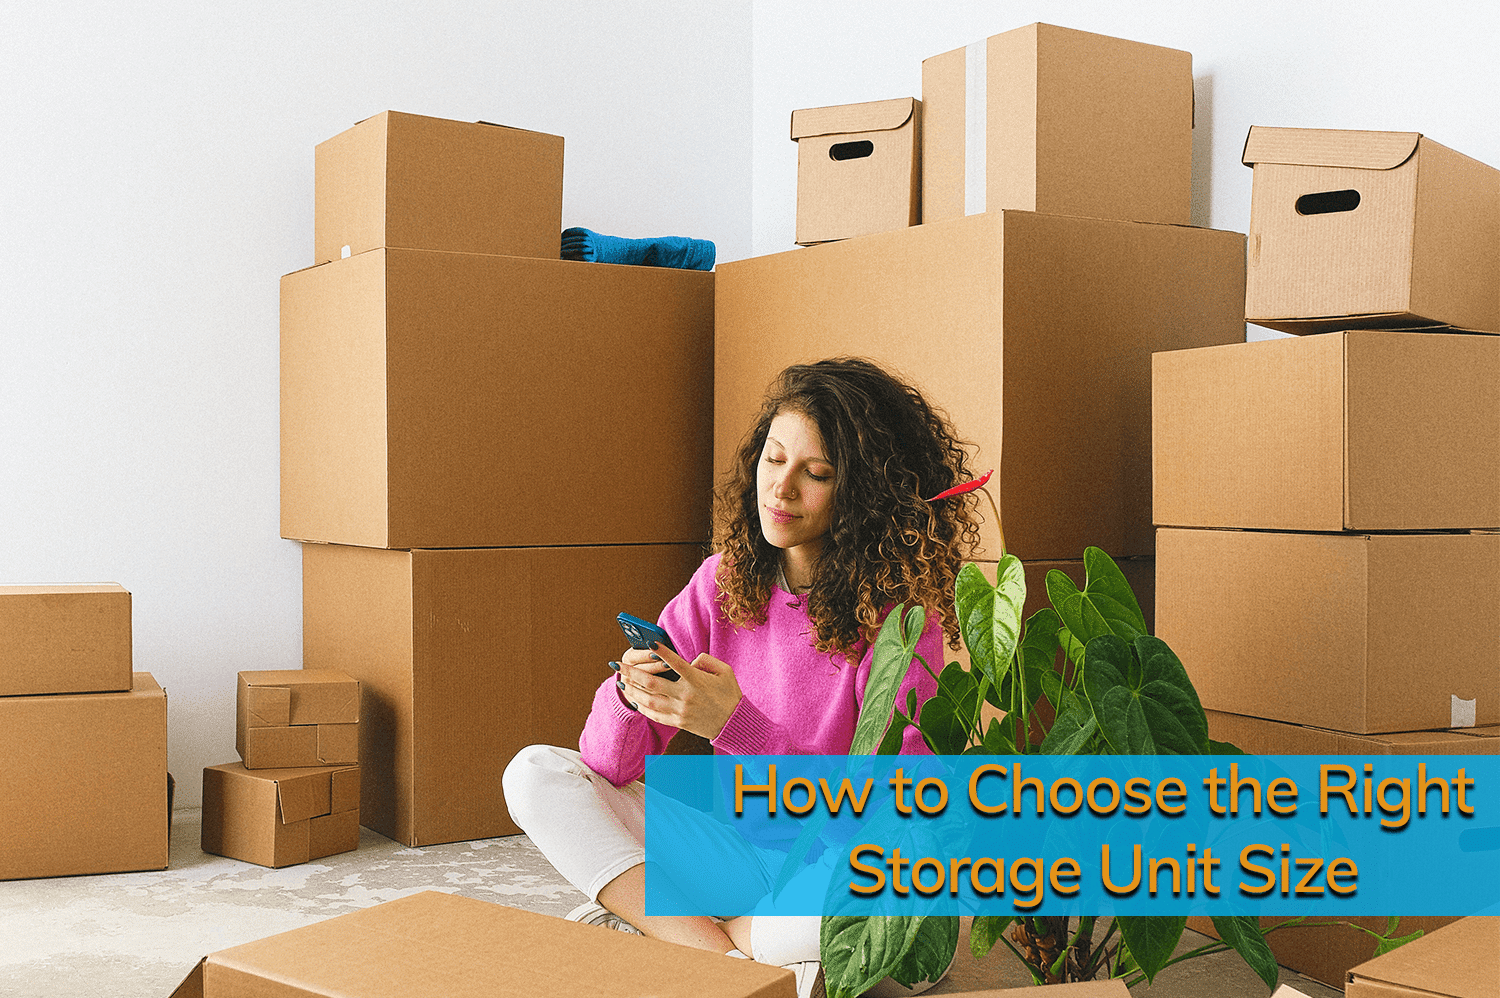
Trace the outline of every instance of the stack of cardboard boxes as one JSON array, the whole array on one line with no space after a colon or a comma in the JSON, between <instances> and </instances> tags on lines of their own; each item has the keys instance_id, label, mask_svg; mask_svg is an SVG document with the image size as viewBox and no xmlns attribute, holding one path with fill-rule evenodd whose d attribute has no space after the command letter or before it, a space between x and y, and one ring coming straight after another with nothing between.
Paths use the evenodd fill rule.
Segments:
<instances>
[{"instance_id":1,"label":"stack of cardboard boxes","mask_svg":"<svg viewBox=\"0 0 1500 998\"><path fill-rule=\"evenodd\" d=\"M920 129L905 127L818 138L818 156L806 156L799 141L798 230L821 190L854 204L896 200L901 209L920 191L920 224L719 266L716 298L715 465L726 468L771 379L786 365L848 354L867 357L906 377L950 416L959 433L973 443L975 473L997 469L990 486L1003 516L1003 547L1027 563L1029 589L1040 597L1046 569L1059 568L1081 580L1084 549L1098 545L1119 561L1150 615L1154 552L1150 484L1150 357L1153 352L1243 340L1244 236L1189 226L1193 108L1191 57L1189 53L1046 25L1033 24L924 61ZM851 172L831 151L848 142L869 142L877 159L882 141L901 145L888 162L905 162L911 143L920 143L921 183L915 186L898 170ZM994 561L1002 551L1001 525L986 523L980 559Z\"/></svg>"},{"instance_id":2,"label":"stack of cardboard boxes","mask_svg":"<svg viewBox=\"0 0 1500 998\"><path fill-rule=\"evenodd\" d=\"M236 745L242 761L205 768L203 775L202 847L205 851L270 867L282 867L357 849L359 838L360 771L358 766L360 682L333 670L277 670L241 672L238 679Z\"/></svg>"},{"instance_id":3,"label":"stack of cardboard boxes","mask_svg":"<svg viewBox=\"0 0 1500 998\"><path fill-rule=\"evenodd\" d=\"M713 273L560 261L563 139L539 132L387 112L317 146L315 266L282 279L282 535L304 543L304 668L343 671L363 684L361 821L410 846L516 833L503 801L500 776L515 751L534 741L575 746L594 691L625 643L613 620L622 609L653 618L699 565L710 530Z\"/></svg>"},{"instance_id":4,"label":"stack of cardboard boxes","mask_svg":"<svg viewBox=\"0 0 1500 998\"><path fill-rule=\"evenodd\" d=\"M1500 751L1500 485L1500 203L1500 172L1414 134L1254 128L1244 158L1254 169L1246 312L1251 321L1303 336L1160 354L1153 358L1154 513L1158 529L1157 633L1177 651L1209 712L1211 737L1262 754L1492 754ZM1332 984L1373 951L1369 936L1286 932L1271 937L1281 962Z\"/></svg>"},{"instance_id":5,"label":"stack of cardboard boxes","mask_svg":"<svg viewBox=\"0 0 1500 998\"><path fill-rule=\"evenodd\" d=\"M133 671L131 594L118 584L0 587L0 758L6 762L0 785L0 813L6 817L5 835L0 836L0 879L106 873L167 868L171 794L166 756L167 714L165 693L149 673Z\"/></svg>"}]
</instances>

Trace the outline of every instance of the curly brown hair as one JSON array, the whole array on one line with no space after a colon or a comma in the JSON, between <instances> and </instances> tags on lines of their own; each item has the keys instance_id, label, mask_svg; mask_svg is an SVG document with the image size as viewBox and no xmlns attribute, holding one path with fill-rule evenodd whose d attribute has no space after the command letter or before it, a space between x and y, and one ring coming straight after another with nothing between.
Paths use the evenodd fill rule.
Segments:
<instances>
[{"instance_id":1,"label":"curly brown hair","mask_svg":"<svg viewBox=\"0 0 1500 998\"><path fill-rule=\"evenodd\" d=\"M888 604L922 605L930 618L939 617L950 647L959 647L959 627L951 606L957 573L979 544L977 505L973 492L932 503L924 499L971 479L965 442L958 439L946 416L910 385L863 358L837 358L786 368L769 388L755 424L740 445L731 469L715 494L715 548L723 554L718 572L721 608L730 622L744 627L763 623L783 553L768 542L761 531L757 492L757 470L771 422L781 412L799 413L815 423L835 472L832 525L814 567L811 590L803 597L816 630L815 648L850 658L863 642L873 642Z\"/></svg>"}]
</instances>

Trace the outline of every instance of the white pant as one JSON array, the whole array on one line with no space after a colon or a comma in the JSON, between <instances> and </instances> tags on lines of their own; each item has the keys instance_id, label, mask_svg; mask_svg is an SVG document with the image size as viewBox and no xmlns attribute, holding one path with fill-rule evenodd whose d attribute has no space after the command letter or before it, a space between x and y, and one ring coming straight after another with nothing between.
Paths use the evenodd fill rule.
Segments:
<instances>
[{"instance_id":1,"label":"white pant","mask_svg":"<svg viewBox=\"0 0 1500 998\"><path fill-rule=\"evenodd\" d=\"M616 877L644 861L644 785L638 781L618 788L586 766L576 750L535 744L518 752L503 775L504 796L512 817L561 875L595 902L600 890ZM758 962L781 966L819 959L820 916L757 916L751 922L751 956Z\"/></svg>"}]
</instances>

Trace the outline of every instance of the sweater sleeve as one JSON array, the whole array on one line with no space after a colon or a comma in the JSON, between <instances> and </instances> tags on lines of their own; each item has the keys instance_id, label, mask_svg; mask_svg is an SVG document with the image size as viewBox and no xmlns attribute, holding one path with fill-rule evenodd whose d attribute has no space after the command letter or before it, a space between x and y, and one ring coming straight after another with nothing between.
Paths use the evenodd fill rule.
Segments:
<instances>
[{"instance_id":1,"label":"sweater sleeve","mask_svg":"<svg viewBox=\"0 0 1500 998\"><path fill-rule=\"evenodd\" d=\"M934 615L928 613L924 629L915 647L915 655L898 689L895 704L905 711L909 690L915 690L918 709L937 692L937 681L922 664L924 660L933 673L942 673L945 648L941 623ZM903 732L901 754L929 755L933 753L916 726L907 726ZM863 706L865 691L873 658L873 643L861 661L858 691L859 705Z\"/></svg>"}]
</instances>

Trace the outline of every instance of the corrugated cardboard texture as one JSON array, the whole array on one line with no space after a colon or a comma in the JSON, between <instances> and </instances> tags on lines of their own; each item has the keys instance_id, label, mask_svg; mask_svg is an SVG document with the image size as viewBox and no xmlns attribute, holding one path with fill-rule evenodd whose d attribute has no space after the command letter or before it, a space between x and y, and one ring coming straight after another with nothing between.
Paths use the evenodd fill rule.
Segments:
<instances>
[{"instance_id":1,"label":"corrugated cardboard texture","mask_svg":"<svg viewBox=\"0 0 1500 998\"><path fill-rule=\"evenodd\" d=\"M358 847L360 770L356 767L247 770L240 762L205 768L203 775L202 849L207 852L274 868L296 864Z\"/></svg>"},{"instance_id":2,"label":"corrugated cardboard texture","mask_svg":"<svg viewBox=\"0 0 1500 998\"><path fill-rule=\"evenodd\" d=\"M1422 137L1413 154L1386 168L1361 168L1351 146L1370 144L1369 162L1383 167L1411 134L1254 128L1247 141L1245 161L1253 167L1246 315L1250 322L1290 332L1307 333L1361 327L1394 327L1444 324L1475 330L1500 331L1500 171ZM1304 195L1356 190L1360 199L1352 210L1302 214L1296 206ZM1256 162L1252 157L1271 154L1294 162ZM1262 131L1286 133L1273 143Z\"/></svg>"},{"instance_id":3,"label":"corrugated cardboard texture","mask_svg":"<svg viewBox=\"0 0 1500 998\"><path fill-rule=\"evenodd\" d=\"M950 416L960 436L977 445L974 470L998 469L988 488L1000 503L1008 550L1025 560L1078 559L1091 544L1117 557L1152 555L1150 438L1151 352L1242 341L1243 238L1235 233L1176 226L1094 220L1008 211L974 216L721 265L716 294L714 465L721 474L750 426L767 385L785 366L843 355L866 356L904 376ZM995 524L985 524L981 559L994 559L1000 547Z\"/></svg>"},{"instance_id":4,"label":"corrugated cardboard texture","mask_svg":"<svg viewBox=\"0 0 1500 998\"><path fill-rule=\"evenodd\" d=\"M1014 209L1091 217L1187 224L1190 218L1193 94L1191 55L1187 52L1043 24L1034 24L988 38L985 58L987 121L986 210ZM923 60L922 96L926 111L923 157L923 220L931 222L965 215L966 50L962 48Z\"/></svg>"},{"instance_id":5,"label":"corrugated cardboard texture","mask_svg":"<svg viewBox=\"0 0 1500 998\"><path fill-rule=\"evenodd\" d=\"M515 751L535 742L575 747L594 694L625 645L614 619L622 609L653 620L700 564L704 548L694 544L398 552L333 545L303 546L304 663L310 668L337 668L361 679L365 693L360 752L363 768L362 823L409 846L517 833L504 804L500 776Z\"/></svg>"},{"instance_id":6,"label":"corrugated cardboard texture","mask_svg":"<svg viewBox=\"0 0 1500 998\"><path fill-rule=\"evenodd\" d=\"M1465 918L1359 966L1350 971L1346 992L1349 998L1380 998L1384 996L1421 996L1425 998L1495 998L1500 995L1500 915Z\"/></svg>"},{"instance_id":7,"label":"corrugated cardboard texture","mask_svg":"<svg viewBox=\"0 0 1500 998\"><path fill-rule=\"evenodd\" d=\"M1500 755L1500 728L1407 732L1366 735L1291 724L1208 709L1209 735L1211 739L1232 744L1251 755Z\"/></svg>"},{"instance_id":8,"label":"corrugated cardboard texture","mask_svg":"<svg viewBox=\"0 0 1500 998\"><path fill-rule=\"evenodd\" d=\"M166 768L167 706L165 693L149 673L134 673L131 692L0 698L0 759L6 760L4 778L0 780L0 814L6 817L5 833L0 838L0 879L7 879L163 869L168 865L167 772Z\"/></svg>"},{"instance_id":9,"label":"corrugated cardboard texture","mask_svg":"<svg viewBox=\"0 0 1500 998\"><path fill-rule=\"evenodd\" d=\"M1310 534L1162 528L1157 545L1157 633L1181 658L1205 708L1356 734L1453 728L1454 697L1474 703L1476 725L1500 721L1500 534Z\"/></svg>"},{"instance_id":10,"label":"corrugated cardboard texture","mask_svg":"<svg viewBox=\"0 0 1500 998\"><path fill-rule=\"evenodd\" d=\"M389 548L700 542L709 536L714 275L670 269L406 250L378 250L286 276L282 283L281 425L283 537ZM641 405L641 379L670 388L671 404ZM638 488L642 474L651 476L652 489Z\"/></svg>"},{"instance_id":11,"label":"corrugated cardboard texture","mask_svg":"<svg viewBox=\"0 0 1500 998\"><path fill-rule=\"evenodd\" d=\"M1343 988L1349 969L1371 958L1377 942L1370 934L1348 926L1299 926L1275 931L1267 937L1267 942L1280 965L1331 987ZM1454 921L1453 917L1433 916L1401 916L1397 933L1404 935L1420 930L1429 933ZM1388 922L1387 916L1353 916L1343 919L1377 932L1384 932ZM1219 938L1209 917L1189 916L1187 927L1214 938ZM1267 926L1286 921L1285 917L1263 916L1260 925ZM1314 918L1310 922L1323 922L1329 920Z\"/></svg>"},{"instance_id":12,"label":"corrugated cardboard texture","mask_svg":"<svg viewBox=\"0 0 1500 998\"><path fill-rule=\"evenodd\" d=\"M470 123L385 111L318 145L315 152L315 263L338 260L346 245L353 256L378 247L401 247L557 259L561 226L563 137L482 123Z\"/></svg>"},{"instance_id":13,"label":"corrugated cardboard texture","mask_svg":"<svg viewBox=\"0 0 1500 998\"><path fill-rule=\"evenodd\" d=\"M794 975L788 970L453 895L426 891L209 955L173 996L286 998L312 996L511 996L584 995L601 998L651 995L663 998L795 998Z\"/></svg>"},{"instance_id":14,"label":"corrugated cardboard texture","mask_svg":"<svg viewBox=\"0 0 1500 998\"><path fill-rule=\"evenodd\" d=\"M920 220L922 127L922 102L906 98L865 104L794 111L792 115L792 137L798 144L796 243L806 245L916 225ZM837 147L867 142L872 149L867 155L850 158L842 157Z\"/></svg>"},{"instance_id":15,"label":"corrugated cardboard texture","mask_svg":"<svg viewBox=\"0 0 1500 998\"><path fill-rule=\"evenodd\" d=\"M125 691L131 689L132 661L131 594L116 583L89 585L37 586L0 586L0 696Z\"/></svg>"},{"instance_id":16,"label":"corrugated cardboard texture","mask_svg":"<svg viewBox=\"0 0 1500 998\"><path fill-rule=\"evenodd\" d=\"M1157 525L1336 531L1493 528L1500 525L1500 337L1458 334L1360 331L1241 343L1153 356L1153 449L1154 514Z\"/></svg>"}]
</instances>

